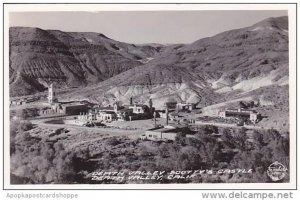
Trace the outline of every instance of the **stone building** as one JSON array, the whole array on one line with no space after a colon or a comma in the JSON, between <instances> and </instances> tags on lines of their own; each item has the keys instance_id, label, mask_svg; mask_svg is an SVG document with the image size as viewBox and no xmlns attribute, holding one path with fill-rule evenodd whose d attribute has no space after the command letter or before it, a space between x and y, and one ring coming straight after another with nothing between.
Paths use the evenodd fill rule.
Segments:
<instances>
[{"instance_id":1,"label":"stone building","mask_svg":"<svg viewBox=\"0 0 300 200\"><path fill-rule=\"evenodd\" d=\"M191 111L195 109L196 109L196 104L192 103L177 103L176 106L176 110L179 111L187 111L187 110Z\"/></svg>"},{"instance_id":2,"label":"stone building","mask_svg":"<svg viewBox=\"0 0 300 200\"><path fill-rule=\"evenodd\" d=\"M187 129L183 126L165 126L163 127L157 127L150 129L146 130L145 133L140 136L140 139L145 140L159 141L164 140L173 140L173 142L176 138L178 132L179 133L185 132L185 129ZM194 135L192 134L186 134L186 137L194 137ZM191 133L193 132L188 132Z\"/></svg>"},{"instance_id":3,"label":"stone building","mask_svg":"<svg viewBox=\"0 0 300 200\"><path fill-rule=\"evenodd\" d=\"M261 116L262 117L260 113L255 111L255 110L237 109L227 109L219 112L219 117L227 118L228 117L237 118L245 120L249 120L251 122L255 124L256 123L261 120Z\"/></svg>"},{"instance_id":4,"label":"stone building","mask_svg":"<svg viewBox=\"0 0 300 200\"><path fill-rule=\"evenodd\" d=\"M139 104L135 104L131 106L129 106L129 109L132 109L134 114L141 114L145 113L150 112L150 110L148 106L147 105Z\"/></svg>"},{"instance_id":5,"label":"stone building","mask_svg":"<svg viewBox=\"0 0 300 200\"><path fill-rule=\"evenodd\" d=\"M123 108L121 109L116 112L117 116L117 120L122 121L127 121L132 119L133 114L133 110L128 108Z\"/></svg>"},{"instance_id":6,"label":"stone building","mask_svg":"<svg viewBox=\"0 0 300 200\"><path fill-rule=\"evenodd\" d=\"M150 109L147 105L137 104L133 104L132 101L132 97L130 101L133 105L127 105L121 106L119 102L115 102L112 106L100 107L94 108L85 113L81 113L78 117L78 119L81 119L88 122L111 122L117 120L121 121L125 121L143 119L150 119L153 114ZM151 103L150 104L151 108L154 109Z\"/></svg>"},{"instance_id":7,"label":"stone building","mask_svg":"<svg viewBox=\"0 0 300 200\"><path fill-rule=\"evenodd\" d=\"M77 102L65 102L63 103L52 103L50 107L47 107L41 110L40 111L40 115L49 115L49 114L53 115L57 114L64 115L78 115L81 113L87 113L88 109L88 107L84 104Z\"/></svg>"},{"instance_id":8,"label":"stone building","mask_svg":"<svg viewBox=\"0 0 300 200\"><path fill-rule=\"evenodd\" d=\"M169 102L165 102L164 105L165 108L168 108L169 111L173 111L176 110L177 104L177 102L175 101L167 101Z\"/></svg>"},{"instance_id":9,"label":"stone building","mask_svg":"<svg viewBox=\"0 0 300 200\"><path fill-rule=\"evenodd\" d=\"M99 113L98 111L97 118L96 117L97 121L111 122L117 120L117 114L115 112L111 111L100 111Z\"/></svg>"}]
</instances>

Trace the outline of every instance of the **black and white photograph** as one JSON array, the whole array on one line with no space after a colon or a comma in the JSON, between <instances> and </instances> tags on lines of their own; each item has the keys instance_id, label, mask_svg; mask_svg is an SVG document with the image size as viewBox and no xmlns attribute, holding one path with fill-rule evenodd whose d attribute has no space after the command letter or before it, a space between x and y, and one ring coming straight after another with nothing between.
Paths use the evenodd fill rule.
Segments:
<instances>
[{"instance_id":1,"label":"black and white photograph","mask_svg":"<svg viewBox=\"0 0 300 200\"><path fill-rule=\"evenodd\" d=\"M23 7L16 5L7 5L6 20L6 46L4 71L6 90L5 109L8 114L5 119L6 165L5 172L6 184L13 187L34 186L50 186L57 188L61 185L84 187L105 187L109 185L143 187L151 186L165 188L178 186L200 188L204 185L208 188L216 188L220 185L233 184L243 188L248 184L271 184L270 188L295 187L295 152L296 131L295 114L295 45L295 15L292 4L288 7L277 5L262 5L238 7L205 8L205 5L188 5L194 9L177 9L154 9L144 9L134 5L125 6L136 9L104 9L102 5L89 5L89 10L77 4L73 11L71 5L50 5L35 6L30 4Z\"/></svg>"}]
</instances>

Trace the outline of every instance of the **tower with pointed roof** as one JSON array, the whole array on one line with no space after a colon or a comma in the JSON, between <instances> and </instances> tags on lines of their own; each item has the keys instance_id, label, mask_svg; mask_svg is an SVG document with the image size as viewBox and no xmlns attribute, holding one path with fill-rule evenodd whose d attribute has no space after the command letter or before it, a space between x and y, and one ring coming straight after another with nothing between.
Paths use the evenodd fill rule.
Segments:
<instances>
[{"instance_id":1,"label":"tower with pointed roof","mask_svg":"<svg viewBox=\"0 0 300 200\"><path fill-rule=\"evenodd\" d=\"M48 97L48 103L50 104L54 104L52 103L56 102L55 92L54 91L54 87L53 83L51 83L48 88L48 95L47 99Z\"/></svg>"}]
</instances>

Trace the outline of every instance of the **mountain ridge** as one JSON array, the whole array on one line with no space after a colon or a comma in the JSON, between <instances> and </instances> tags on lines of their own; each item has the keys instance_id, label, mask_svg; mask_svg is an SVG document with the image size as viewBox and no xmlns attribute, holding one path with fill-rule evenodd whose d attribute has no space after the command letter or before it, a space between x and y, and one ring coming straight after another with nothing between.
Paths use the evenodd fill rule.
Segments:
<instances>
[{"instance_id":1,"label":"mountain ridge","mask_svg":"<svg viewBox=\"0 0 300 200\"><path fill-rule=\"evenodd\" d=\"M271 18L248 27L224 32L211 37L198 40L190 44L182 45L182 44L166 46L161 53L147 63L128 70L108 79L104 81L64 96L67 98L90 99L108 104L112 103L110 99L117 99L124 102L131 97L135 97L140 102L145 103L148 98L152 98L155 105L162 108L163 103L169 99L175 100L179 102L186 102L199 103L200 106L204 106L227 100L225 99L236 98L243 93L250 93L262 87L267 87L275 85L280 87L288 84L288 32L281 28L284 21L288 25L288 17L279 18L281 26L276 28L273 25L277 19ZM255 29L262 26L262 24L266 27L272 27L272 29Z\"/></svg>"},{"instance_id":2,"label":"mountain ridge","mask_svg":"<svg viewBox=\"0 0 300 200\"><path fill-rule=\"evenodd\" d=\"M288 76L288 32L288 17L279 17L277 18L269 18L248 27L223 32L211 37L201 39L189 44L175 44L166 46L157 44L153 45L141 45L129 44L116 41L100 33L86 32L64 32L57 30L48 30L36 29L37 37L33 37L35 32L29 34L19 31L23 38L22 40L14 37L14 28L9 29L12 36L10 56L11 60L10 67L11 96L16 96L35 92L45 90L47 85L47 78L54 82L61 87L79 87L78 91L71 94L72 98L88 96L101 101L105 95L97 96L97 88L103 93L109 93L110 88L143 86L141 95L148 91L148 97L153 95L150 88L159 85L163 88L171 84L186 87L193 99L198 102L205 98L199 94L204 90L214 96L243 88L243 83L254 78L267 77L269 73L273 72L272 79L277 79L283 82ZM177 93L174 98L184 102L190 98L181 98L182 94ZM27 55L22 51L30 49L35 55ZM42 67L47 65L51 69L49 73ZM17 92L23 84L27 89ZM50 43L54 48L47 48ZM38 54L43 59L35 58ZM129 91L124 97L129 98ZM138 99L139 93L134 94ZM38 47L32 50L31 46ZM90 90L92 94L85 92ZM16 55L19 51L21 55ZM54 56L49 54L54 52ZM21 47L17 48L18 43Z\"/></svg>"},{"instance_id":3,"label":"mountain ridge","mask_svg":"<svg viewBox=\"0 0 300 200\"><path fill-rule=\"evenodd\" d=\"M85 86L91 83L97 83L136 66L143 64L144 60L158 52L161 47L143 46L137 47L136 45L123 43L116 41L95 33L68 33L55 30L45 30L38 28L10 27L10 40L9 44L10 48L10 61L9 65L10 73L10 96L26 95L45 90L47 87L47 80L49 79L64 88L73 87ZM31 79L36 82L33 85L24 79ZM91 38L97 42L91 42L86 39ZM20 89L21 85L26 89Z\"/></svg>"}]
</instances>

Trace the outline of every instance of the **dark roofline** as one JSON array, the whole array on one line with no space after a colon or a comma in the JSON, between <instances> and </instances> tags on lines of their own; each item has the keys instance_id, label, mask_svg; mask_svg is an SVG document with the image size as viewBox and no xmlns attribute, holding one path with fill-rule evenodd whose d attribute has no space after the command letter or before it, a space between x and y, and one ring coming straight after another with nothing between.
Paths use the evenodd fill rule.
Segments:
<instances>
[{"instance_id":1,"label":"dark roofline","mask_svg":"<svg viewBox=\"0 0 300 200\"><path fill-rule=\"evenodd\" d=\"M115 112L111 111L102 111L103 113L108 114L115 114Z\"/></svg>"},{"instance_id":2,"label":"dark roofline","mask_svg":"<svg viewBox=\"0 0 300 200\"><path fill-rule=\"evenodd\" d=\"M114 110L114 107L110 106L106 107L99 107L94 109L99 111L103 110Z\"/></svg>"}]
</instances>

